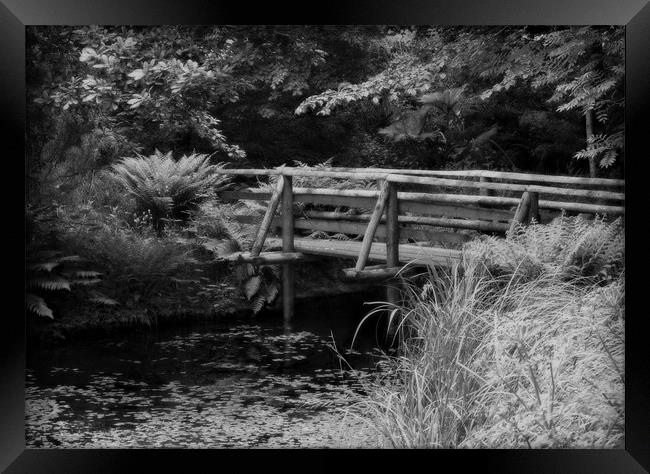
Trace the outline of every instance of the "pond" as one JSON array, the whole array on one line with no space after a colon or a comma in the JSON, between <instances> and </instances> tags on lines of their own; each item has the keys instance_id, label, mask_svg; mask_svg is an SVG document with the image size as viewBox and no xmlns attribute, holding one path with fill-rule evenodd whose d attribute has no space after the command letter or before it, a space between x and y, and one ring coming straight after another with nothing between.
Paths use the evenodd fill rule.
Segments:
<instances>
[{"instance_id":1,"label":"pond","mask_svg":"<svg viewBox=\"0 0 650 474\"><path fill-rule=\"evenodd\" d=\"M163 328L82 339L58 347L28 350L26 382L26 445L31 448L117 448L178 447L182 448L299 447L377 447L376 435L366 422L349 410L363 397L362 380L376 372L385 335L375 319L363 325L352 350L350 346L359 321L369 308L363 305L363 295L346 295L298 303L290 326L284 324L280 314L268 313L249 318ZM346 358L344 362L337 356L336 350Z\"/></svg>"}]
</instances>

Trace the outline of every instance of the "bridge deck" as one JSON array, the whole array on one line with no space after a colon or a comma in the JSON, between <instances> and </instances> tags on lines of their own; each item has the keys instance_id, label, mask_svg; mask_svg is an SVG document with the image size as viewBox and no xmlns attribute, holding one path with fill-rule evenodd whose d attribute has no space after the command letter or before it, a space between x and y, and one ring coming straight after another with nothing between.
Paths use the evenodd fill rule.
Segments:
<instances>
[{"instance_id":1,"label":"bridge deck","mask_svg":"<svg viewBox=\"0 0 650 474\"><path fill-rule=\"evenodd\" d=\"M294 247L296 252L342 258L358 258L362 243L358 241L349 241L324 239L294 238ZM399 259L401 263L413 262L427 264L432 262L436 265L449 266L456 262L460 261L460 251L436 247L424 247L416 245L403 244L399 246ZM373 242L370 251L368 260L378 262L387 262L386 249L386 244L381 242ZM281 238L267 238L266 241L270 248L280 248L282 244Z\"/></svg>"}]
</instances>

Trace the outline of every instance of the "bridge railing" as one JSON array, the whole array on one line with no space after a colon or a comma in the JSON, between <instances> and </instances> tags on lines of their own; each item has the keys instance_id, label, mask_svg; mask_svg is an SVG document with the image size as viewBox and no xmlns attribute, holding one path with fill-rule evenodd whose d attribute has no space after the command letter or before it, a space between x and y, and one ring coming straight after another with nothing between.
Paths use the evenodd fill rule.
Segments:
<instances>
[{"instance_id":1,"label":"bridge railing","mask_svg":"<svg viewBox=\"0 0 650 474\"><path fill-rule=\"evenodd\" d=\"M252 188L221 192L221 199L269 201L247 261L262 261L266 258L283 265L283 291L286 301L293 300L293 275L289 264L299 259L301 254L294 252L294 228L363 235L355 267L348 272L362 277L375 238L385 241L385 268L373 268L371 272L384 275L395 271L400 263L400 239L431 240L447 243L461 243L465 234L431 229L437 227L504 233L512 230L516 223L525 223L533 219L548 219L564 211L571 213L604 214L611 216L624 215L624 180L474 170L406 170L371 168L310 168L285 166L272 169L219 169L219 174L278 177L272 190ZM377 181L379 189L340 189L293 186L293 177ZM362 210L360 214L313 210L303 212L303 216L293 216L293 202L318 204ZM271 227L280 227L282 235L282 254L259 257ZM293 312L291 308L285 308L285 315ZM274 216L281 205L280 217Z\"/></svg>"}]
</instances>

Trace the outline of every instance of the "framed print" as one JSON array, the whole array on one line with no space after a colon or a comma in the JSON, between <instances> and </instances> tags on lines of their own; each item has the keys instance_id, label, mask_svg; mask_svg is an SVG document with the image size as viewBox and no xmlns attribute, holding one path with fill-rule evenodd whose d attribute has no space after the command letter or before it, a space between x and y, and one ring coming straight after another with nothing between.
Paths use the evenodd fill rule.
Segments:
<instances>
[{"instance_id":1,"label":"framed print","mask_svg":"<svg viewBox=\"0 0 650 474\"><path fill-rule=\"evenodd\" d=\"M18 187L5 186L8 204L25 195L22 232L12 231L21 216L5 218L9 236L20 234L25 258L6 246L24 277L8 273L8 281L22 287L24 304L4 318L1 467L10 473L135 470L134 463L176 469L251 463L360 457L361 462L395 457L398 463L429 465L504 472L648 472L648 356L642 295L645 261L643 172L649 76L650 6L640 0L613 3L501 1L336 2L305 10L282 4L235 5L224 2L54 2L2 0L2 122L13 150L5 155L7 185L24 175Z\"/></svg>"}]
</instances>

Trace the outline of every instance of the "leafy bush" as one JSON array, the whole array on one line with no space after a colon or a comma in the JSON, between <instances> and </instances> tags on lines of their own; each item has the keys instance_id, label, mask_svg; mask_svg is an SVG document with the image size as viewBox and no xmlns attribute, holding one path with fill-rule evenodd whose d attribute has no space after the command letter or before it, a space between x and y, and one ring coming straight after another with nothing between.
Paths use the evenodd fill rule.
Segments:
<instances>
[{"instance_id":1,"label":"leafy bush","mask_svg":"<svg viewBox=\"0 0 650 474\"><path fill-rule=\"evenodd\" d=\"M624 232L621 218L609 223L602 216L591 220L582 216L570 217L562 215L548 224L533 224L527 227L518 227L515 233L506 239L489 236L483 236L466 244L464 250L467 257L483 262L494 276L514 274L517 279L530 280L547 273L557 276L561 279L582 279L608 281L616 279L624 267Z\"/></svg>"},{"instance_id":2,"label":"leafy bush","mask_svg":"<svg viewBox=\"0 0 650 474\"><path fill-rule=\"evenodd\" d=\"M216 175L212 172L222 165L210 165L208 155L193 154L174 161L171 151L166 154L156 151L153 155L146 157L126 158L120 163L112 166L113 176L136 200L137 213L151 213L155 229L161 230L163 226L163 220L167 218L186 220L189 211L218 188L224 185L228 179L222 175Z\"/></svg>"},{"instance_id":3,"label":"leafy bush","mask_svg":"<svg viewBox=\"0 0 650 474\"><path fill-rule=\"evenodd\" d=\"M141 235L133 231L122 229L111 230L103 229L81 234L67 236L68 245L97 264L105 272L107 284L111 286L112 293L118 295L118 299L146 300L164 289L174 285L183 270L191 270L196 261L187 247L181 245L172 238Z\"/></svg>"}]
</instances>

